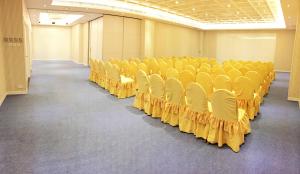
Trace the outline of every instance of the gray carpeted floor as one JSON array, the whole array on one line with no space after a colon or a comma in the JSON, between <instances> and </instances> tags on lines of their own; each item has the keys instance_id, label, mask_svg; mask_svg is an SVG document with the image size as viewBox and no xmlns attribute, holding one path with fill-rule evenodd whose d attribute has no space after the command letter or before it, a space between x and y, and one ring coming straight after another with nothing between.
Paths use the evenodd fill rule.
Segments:
<instances>
[{"instance_id":1,"label":"gray carpeted floor","mask_svg":"<svg viewBox=\"0 0 300 174\"><path fill-rule=\"evenodd\" d=\"M9 96L0 109L0 174L39 173L60 174L64 173L77 174L156 174L160 173L169 174L226 173L286 173L293 174L300 173L300 111L297 103L286 101L289 75L285 73L277 74L277 79L273 84L270 92L261 108L261 114L252 123L252 133L246 137L246 141L239 153L235 153L227 147L219 148L215 145L210 145L190 134L180 133L178 129L162 123L157 119L146 116L141 112L131 107L134 98L118 100L94 84L88 81L88 68L69 62L46 62L34 61L29 95Z\"/></svg>"}]
</instances>

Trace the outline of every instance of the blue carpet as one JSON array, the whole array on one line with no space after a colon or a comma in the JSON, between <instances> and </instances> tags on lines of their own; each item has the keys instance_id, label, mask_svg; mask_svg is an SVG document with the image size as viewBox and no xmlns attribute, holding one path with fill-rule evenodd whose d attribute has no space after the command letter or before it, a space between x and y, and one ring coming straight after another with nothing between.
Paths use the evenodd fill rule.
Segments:
<instances>
[{"instance_id":1,"label":"blue carpet","mask_svg":"<svg viewBox=\"0 0 300 174\"><path fill-rule=\"evenodd\" d=\"M160 173L167 174L228 173L269 173L276 174L286 173L293 174L300 173L300 111L297 103L287 101L287 93L289 73L278 73L276 81L272 84L270 92L261 108L261 113L251 124L253 132L246 137L246 141L239 153L235 153L227 147L219 148L215 145L209 145L200 139L196 139L193 135L182 133L176 128L161 123L159 119L154 119L131 107L134 98L119 100L110 95L104 90L87 80L89 69L71 62L64 62L52 61L48 62L34 61L29 95L8 96L0 109L0 174L42 174L46 173L53 174L156 174Z\"/></svg>"}]
</instances>

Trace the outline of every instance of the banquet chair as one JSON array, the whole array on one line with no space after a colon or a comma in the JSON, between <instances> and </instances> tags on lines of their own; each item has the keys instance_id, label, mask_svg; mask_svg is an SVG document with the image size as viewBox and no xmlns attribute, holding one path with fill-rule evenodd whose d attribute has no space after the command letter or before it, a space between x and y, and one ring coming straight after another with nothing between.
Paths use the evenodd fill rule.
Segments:
<instances>
[{"instance_id":1,"label":"banquet chair","mask_svg":"<svg viewBox=\"0 0 300 174\"><path fill-rule=\"evenodd\" d=\"M189 71L193 73L191 74L196 74L196 70L194 66L192 65L186 65L185 68L185 70L189 70Z\"/></svg>"},{"instance_id":2,"label":"banquet chair","mask_svg":"<svg viewBox=\"0 0 300 174\"><path fill-rule=\"evenodd\" d=\"M177 79L173 78L170 78L166 80L165 87L165 98L166 102L165 104L163 113L161 119L162 122L167 123L173 126L177 126L179 121L179 116L182 112L185 106L185 99L184 92L184 88L181 82Z\"/></svg>"},{"instance_id":3,"label":"banquet chair","mask_svg":"<svg viewBox=\"0 0 300 174\"><path fill-rule=\"evenodd\" d=\"M145 105L147 105L149 101L149 80L147 75L143 70L139 70L137 71L136 80L136 86L137 84L136 91L136 95L134 101L133 106L139 109L139 110L143 110L145 109Z\"/></svg>"},{"instance_id":4,"label":"banquet chair","mask_svg":"<svg viewBox=\"0 0 300 174\"><path fill-rule=\"evenodd\" d=\"M187 86L186 91L186 107L182 115L179 116L179 127L180 131L188 133L194 133L197 137L201 137L205 139L207 138L209 127L209 118L210 114L208 108L208 99L205 91L201 86L200 84L193 82Z\"/></svg>"},{"instance_id":5,"label":"banquet chair","mask_svg":"<svg viewBox=\"0 0 300 174\"><path fill-rule=\"evenodd\" d=\"M93 82L95 82L95 60L94 59L90 59L90 63L89 61L90 67L90 71L89 80Z\"/></svg>"},{"instance_id":6,"label":"banquet chair","mask_svg":"<svg viewBox=\"0 0 300 174\"><path fill-rule=\"evenodd\" d=\"M152 74L149 79L149 83L150 91L149 89L150 94L149 96L150 102L148 103L149 107L148 105L145 110L148 115L150 115L155 118L160 118L162 114L164 107L165 101L164 97L165 89L165 83L161 76L157 74Z\"/></svg>"},{"instance_id":7,"label":"banquet chair","mask_svg":"<svg viewBox=\"0 0 300 174\"><path fill-rule=\"evenodd\" d=\"M198 69L198 73L199 72L211 73L211 69L206 66L202 66Z\"/></svg>"},{"instance_id":8,"label":"banquet chair","mask_svg":"<svg viewBox=\"0 0 300 174\"><path fill-rule=\"evenodd\" d=\"M231 81L229 77L225 75L218 75L213 82L214 89L216 90L221 89L225 89L231 91L232 91L232 85Z\"/></svg>"},{"instance_id":9,"label":"banquet chair","mask_svg":"<svg viewBox=\"0 0 300 174\"><path fill-rule=\"evenodd\" d=\"M146 64L144 63L140 63L138 66L138 70L142 70L143 71L147 74L149 74L149 70Z\"/></svg>"},{"instance_id":10,"label":"banquet chair","mask_svg":"<svg viewBox=\"0 0 300 174\"><path fill-rule=\"evenodd\" d=\"M181 60L176 60L174 66L175 66L175 70L176 68L178 72L182 71L183 69L184 64L183 64Z\"/></svg>"},{"instance_id":11,"label":"banquet chair","mask_svg":"<svg viewBox=\"0 0 300 174\"><path fill-rule=\"evenodd\" d=\"M263 101L263 94L261 85L262 81L262 77L261 76L258 72L254 71L250 71L246 73L245 76L249 78L252 82L254 86L255 91L255 95L259 96L260 103L264 102Z\"/></svg>"},{"instance_id":12,"label":"banquet chair","mask_svg":"<svg viewBox=\"0 0 300 174\"><path fill-rule=\"evenodd\" d=\"M255 89L254 82L251 81L248 77L242 76L236 79L233 86L233 90L235 91L235 95L237 99L238 107L244 109L247 113L248 117L252 120L257 114L259 112L260 100L258 95L255 95Z\"/></svg>"},{"instance_id":13,"label":"banquet chair","mask_svg":"<svg viewBox=\"0 0 300 174\"><path fill-rule=\"evenodd\" d=\"M236 78L242 76L243 75L238 69L234 68L235 69L231 69L231 70L227 72L228 77L230 78L232 82L234 82Z\"/></svg>"},{"instance_id":14,"label":"banquet chair","mask_svg":"<svg viewBox=\"0 0 300 174\"><path fill-rule=\"evenodd\" d=\"M151 58L153 59L150 59L149 64L149 69L151 74L159 74L159 72L160 68L158 63L156 59L155 58Z\"/></svg>"},{"instance_id":15,"label":"banquet chair","mask_svg":"<svg viewBox=\"0 0 300 174\"><path fill-rule=\"evenodd\" d=\"M190 83L195 81L195 76L192 72L188 70L185 70L179 73L179 80L181 81L184 88Z\"/></svg>"},{"instance_id":16,"label":"banquet chair","mask_svg":"<svg viewBox=\"0 0 300 174\"><path fill-rule=\"evenodd\" d=\"M106 76L104 86L105 89L109 90L110 88L110 82L112 78L112 69L113 65L109 62L107 61L105 64L105 70Z\"/></svg>"},{"instance_id":17,"label":"banquet chair","mask_svg":"<svg viewBox=\"0 0 300 174\"><path fill-rule=\"evenodd\" d=\"M236 99L233 93L227 90L217 90L212 97L212 114L210 118L209 127L209 131L207 141L212 144L217 143L220 148L223 144L227 144L234 152L238 152L240 149L240 145L244 143L244 135L250 133L251 130L249 120L245 111L241 109L238 109Z\"/></svg>"},{"instance_id":18,"label":"banquet chair","mask_svg":"<svg viewBox=\"0 0 300 174\"><path fill-rule=\"evenodd\" d=\"M163 79L166 79L166 75L168 68L169 70L170 65L168 65L165 61L161 61L159 64L160 70L160 74Z\"/></svg>"},{"instance_id":19,"label":"banquet chair","mask_svg":"<svg viewBox=\"0 0 300 174\"><path fill-rule=\"evenodd\" d=\"M208 73L203 72L199 72L196 77L196 82L200 84L202 86L206 93L208 97L209 99L210 97L213 92L213 81Z\"/></svg>"},{"instance_id":20,"label":"banquet chair","mask_svg":"<svg viewBox=\"0 0 300 174\"><path fill-rule=\"evenodd\" d=\"M101 60L99 60L98 65L99 66L98 71L99 71L98 73L97 84L102 87L104 87L105 82L106 78L105 68L104 66L104 62Z\"/></svg>"},{"instance_id":21,"label":"banquet chair","mask_svg":"<svg viewBox=\"0 0 300 174\"><path fill-rule=\"evenodd\" d=\"M169 70L168 68L166 72L166 76L167 80L169 78L174 78L178 79L179 77L179 73L177 69L173 68L169 68Z\"/></svg>"}]
</instances>

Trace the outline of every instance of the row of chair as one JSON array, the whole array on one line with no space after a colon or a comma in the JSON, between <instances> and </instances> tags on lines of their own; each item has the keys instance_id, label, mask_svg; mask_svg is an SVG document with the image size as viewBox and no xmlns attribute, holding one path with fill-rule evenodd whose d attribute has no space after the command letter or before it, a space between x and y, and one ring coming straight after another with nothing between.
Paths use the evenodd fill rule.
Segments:
<instances>
[{"instance_id":1,"label":"row of chair","mask_svg":"<svg viewBox=\"0 0 300 174\"><path fill-rule=\"evenodd\" d=\"M167 123L173 126L178 126L181 131L188 133L192 133L197 137L205 139L210 143L217 143L219 147L226 143L233 151L238 152L240 146L244 141L244 135L250 133L251 127L250 129L249 119L246 110L238 107L238 100L234 93L227 90L221 89L216 90L212 95L210 101L206 92L201 85L195 82L191 82L185 89L179 80L174 78L170 78L165 81L159 74L153 74L148 77L145 72L139 69L137 76L137 91L133 106L156 118L160 118L162 122Z\"/></svg>"},{"instance_id":2,"label":"row of chair","mask_svg":"<svg viewBox=\"0 0 300 174\"><path fill-rule=\"evenodd\" d=\"M91 65L91 69L90 78L89 76L90 81L96 82L97 84L110 92L110 94L117 96L119 98L125 98L130 97L135 95L135 81L131 77L127 77L124 75L122 75L119 67L117 64L113 64L108 61L105 62L101 60L97 61L94 61Z\"/></svg>"}]
</instances>

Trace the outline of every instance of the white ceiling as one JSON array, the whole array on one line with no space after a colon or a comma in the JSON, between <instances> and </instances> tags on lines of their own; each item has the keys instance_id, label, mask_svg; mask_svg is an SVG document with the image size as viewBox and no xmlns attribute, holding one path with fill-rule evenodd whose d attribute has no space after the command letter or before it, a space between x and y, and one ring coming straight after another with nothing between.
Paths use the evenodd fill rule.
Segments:
<instances>
[{"instance_id":1,"label":"white ceiling","mask_svg":"<svg viewBox=\"0 0 300 174\"><path fill-rule=\"evenodd\" d=\"M231 2L224 5L225 0L123 0L129 3L133 3L148 7L161 9L168 12L190 17L189 18L207 22L224 23L232 22L239 23L253 21L268 21L273 20L272 15L269 8L265 2L267 0L226 0L226 2ZM84 14L84 17L73 24L75 24L88 21L98 17L104 14L110 14L141 18L145 17L133 14L129 14L122 12L99 9L93 8L75 7L51 6L52 0L25 0L32 21L34 25L38 25L38 16L39 12L43 11L78 14ZM281 4L285 19L287 29L295 29L297 19L297 15L300 0L281 0ZM230 10L228 10L228 4L230 4Z\"/></svg>"}]
</instances>

